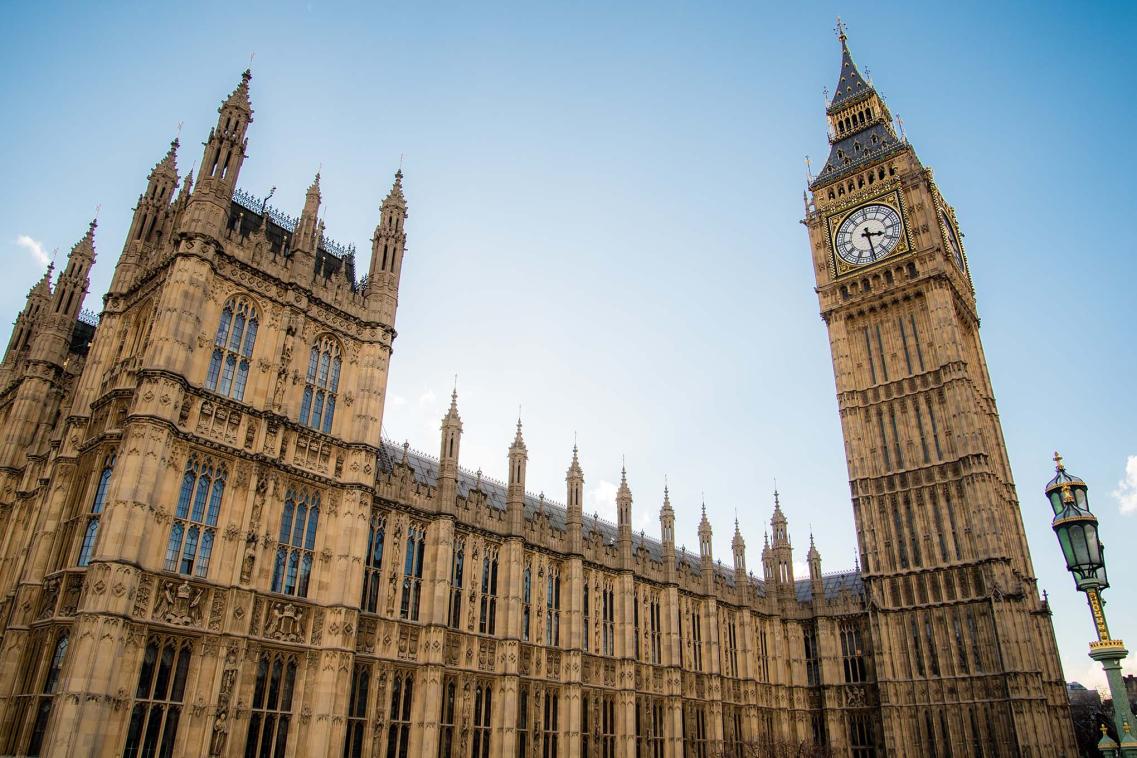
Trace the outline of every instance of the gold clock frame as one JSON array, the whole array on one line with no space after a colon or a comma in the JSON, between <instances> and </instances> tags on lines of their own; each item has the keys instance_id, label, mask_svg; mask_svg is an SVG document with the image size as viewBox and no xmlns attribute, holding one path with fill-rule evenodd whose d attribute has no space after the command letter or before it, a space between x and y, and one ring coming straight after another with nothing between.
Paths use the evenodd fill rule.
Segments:
<instances>
[{"instance_id":1,"label":"gold clock frame","mask_svg":"<svg viewBox=\"0 0 1137 758\"><path fill-rule=\"evenodd\" d=\"M835 278L870 270L882 264L890 262L897 256L910 252L912 248L909 236L909 220L906 206L898 187L874 196L861 198L826 217L826 241ZM852 213L865 206L874 204L885 205L896 211L901 220L902 234L896 248L883 258L870 264L858 265L847 262L836 253L835 235L841 225Z\"/></svg>"},{"instance_id":2,"label":"gold clock frame","mask_svg":"<svg viewBox=\"0 0 1137 758\"><path fill-rule=\"evenodd\" d=\"M950 223L960 250L960 255L963 265L961 271L965 276L969 276L969 264L966 251L953 208L945 203L937 204L938 215L937 221L939 225L945 253L951 256L951 245L947 224Z\"/></svg>"}]
</instances>

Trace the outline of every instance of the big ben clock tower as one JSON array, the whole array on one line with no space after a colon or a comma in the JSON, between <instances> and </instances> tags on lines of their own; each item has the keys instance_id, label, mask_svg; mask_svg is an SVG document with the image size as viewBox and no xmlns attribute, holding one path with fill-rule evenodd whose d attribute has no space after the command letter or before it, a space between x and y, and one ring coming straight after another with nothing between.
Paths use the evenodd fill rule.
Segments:
<instances>
[{"instance_id":1,"label":"big ben clock tower","mask_svg":"<svg viewBox=\"0 0 1137 758\"><path fill-rule=\"evenodd\" d=\"M1046 605L1040 600L981 341L971 275L954 211L909 143L897 136L887 105L854 64L841 27L841 74L827 113L831 154L810 188L807 219L822 317L828 327L863 576L870 610L884 733L881 739L888 755L1047 756L1075 754L1062 671Z\"/></svg>"}]
</instances>

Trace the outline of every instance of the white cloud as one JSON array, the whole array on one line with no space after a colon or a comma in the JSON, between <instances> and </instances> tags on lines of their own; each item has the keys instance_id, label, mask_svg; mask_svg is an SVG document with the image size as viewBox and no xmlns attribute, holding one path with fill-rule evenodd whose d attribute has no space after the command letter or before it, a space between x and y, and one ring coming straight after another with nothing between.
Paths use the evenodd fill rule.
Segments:
<instances>
[{"instance_id":1,"label":"white cloud","mask_svg":"<svg viewBox=\"0 0 1137 758\"><path fill-rule=\"evenodd\" d=\"M1113 493L1114 497L1118 500L1121 513L1126 514L1137 513L1137 455L1130 455L1127 459L1124 476Z\"/></svg>"},{"instance_id":2,"label":"white cloud","mask_svg":"<svg viewBox=\"0 0 1137 758\"><path fill-rule=\"evenodd\" d=\"M399 394L391 393L388 397L387 402L389 407L394 408L399 408L405 406L407 403L407 399Z\"/></svg>"},{"instance_id":3,"label":"white cloud","mask_svg":"<svg viewBox=\"0 0 1137 758\"><path fill-rule=\"evenodd\" d=\"M424 408L433 406L436 400L436 396L434 392L428 389L419 396L418 401L419 406Z\"/></svg>"},{"instance_id":4,"label":"white cloud","mask_svg":"<svg viewBox=\"0 0 1137 758\"><path fill-rule=\"evenodd\" d=\"M606 480L602 480L585 491L585 516L589 517L598 514L600 518L614 523L617 518L615 499L618 489L618 484Z\"/></svg>"},{"instance_id":5,"label":"white cloud","mask_svg":"<svg viewBox=\"0 0 1137 758\"><path fill-rule=\"evenodd\" d=\"M1109 696L1108 682L1100 663L1093 661L1087 661L1079 666L1067 666L1065 673L1067 681L1075 681L1090 689L1096 689L1104 696ZM1122 675L1137 675L1137 661L1130 657L1122 662Z\"/></svg>"},{"instance_id":6,"label":"white cloud","mask_svg":"<svg viewBox=\"0 0 1137 758\"><path fill-rule=\"evenodd\" d=\"M19 235L16 240L15 244L26 249L41 266L45 266L50 262L50 257L45 251L41 243L27 235Z\"/></svg>"}]
</instances>

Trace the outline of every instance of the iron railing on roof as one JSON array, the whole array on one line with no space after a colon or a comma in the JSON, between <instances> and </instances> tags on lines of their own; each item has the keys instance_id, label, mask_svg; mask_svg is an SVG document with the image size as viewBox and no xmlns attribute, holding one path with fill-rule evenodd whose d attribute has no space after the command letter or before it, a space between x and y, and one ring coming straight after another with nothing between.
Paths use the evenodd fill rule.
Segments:
<instances>
[{"instance_id":1,"label":"iron railing on roof","mask_svg":"<svg viewBox=\"0 0 1137 758\"><path fill-rule=\"evenodd\" d=\"M90 326L97 327L100 321L100 317L98 314L91 310L84 308L78 314L77 320Z\"/></svg>"}]
</instances>

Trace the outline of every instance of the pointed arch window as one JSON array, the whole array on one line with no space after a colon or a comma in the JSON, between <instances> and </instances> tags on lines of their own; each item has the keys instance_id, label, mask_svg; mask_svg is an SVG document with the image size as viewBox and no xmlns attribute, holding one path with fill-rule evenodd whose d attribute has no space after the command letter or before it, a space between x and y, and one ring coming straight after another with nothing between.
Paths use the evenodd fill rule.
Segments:
<instances>
[{"instance_id":1,"label":"pointed arch window","mask_svg":"<svg viewBox=\"0 0 1137 758\"><path fill-rule=\"evenodd\" d=\"M280 535L271 588L273 592L306 597L313 563L315 539L318 524L320 499L318 494L307 491L298 491L290 488L287 492L282 517Z\"/></svg>"},{"instance_id":2,"label":"pointed arch window","mask_svg":"<svg viewBox=\"0 0 1137 758\"><path fill-rule=\"evenodd\" d=\"M413 676L410 672L397 672L393 678L391 696L390 717L388 731L387 758L407 758L410 738L411 715L413 700L413 689L414 685Z\"/></svg>"},{"instance_id":3,"label":"pointed arch window","mask_svg":"<svg viewBox=\"0 0 1137 758\"><path fill-rule=\"evenodd\" d=\"M498 551L496 547L487 547L484 553L482 569L479 626L479 633L483 634L494 635L496 631L496 612L498 565Z\"/></svg>"},{"instance_id":4,"label":"pointed arch window","mask_svg":"<svg viewBox=\"0 0 1137 758\"><path fill-rule=\"evenodd\" d=\"M367 612L377 612L379 594L382 578L381 574L386 528L386 514L376 511L372 511L368 539L368 547L365 559L365 563L362 602L362 609Z\"/></svg>"},{"instance_id":5,"label":"pointed arch window","mask_svg":"<svg viewBox=\"0 0 1137 758\"><path fill-rule=\"evenodd\" d=\"M330 433L335 410L341 366L341 351L338 341L329 335L324 335L311 347L299 422L324 433Z\"/></svg>"},{"instance_id":6,"label":"pointed arch window","mask_svg":"<svg viewBox=\"0 0 1137 758\"><path fill-rule=\"evenodd\" d=\"M88 517L77 565L82 567L88 565L93 551L93 547L97 537L101 517L104 507L109 483L117 455L112 451L107 456L104 462L104 466L100 475Z\"/></svg>"},{"instance_id":7,"label":"pointed arch window","mask_svg":"<svg viewBox=\"0 0 1137 758\"><path fill-rule=\"evenodd\" d=\"M532 577L531 566L527 564L523 573L522 602L522 640L528 642L530 638L532 607Z\"/></svg>"},{"instance_id":8,"label":"pointed arch window","mask_svg":"<svg viewBox=\"0 0 1137 758\"><path fill-rule=\"evenodd\" d=\"M57 692L62 669L69 643L69 633L65 630L59 636L54 647L48 670L36 705L36 716L26 754L30 756L39 756L41 751L55 696Z\"/></svg>"},{"instance_id":9,"label":"pointed arch window","mask_svg":"<svg viewBox=\"0 0 1137 758\"><path fill-rule=\"evenodd\" d=\"M418 525L412 525L408 530L405 556L404 575L401 598L400 613L401 618L406 620L417 621L419 616L424 553L425 549L425 527Z\"/></svg>"},{"instance_id":10,"label":"pointed arch window","mask_svg":"<svg viewBox=\"0 0 1137 758\"><path fill-rule=\"evenodd\" d=\"M139 756L154 756L165 758L172 756L181 712L191 652L191 641L168 638L155 638L146 645L124 750L122 758L135 758Z\"/></svg>"},{"instance_id":11,"label":"pointed arch window","mask_svg":"<svg viewBox=\"0 0 1137 758\"><path fill-rule=\"evenodd\" d=\"M459 536L455 538L451 572L450 587L449 627L459 628L461 623L461 609L465 564L465 537Z\"/></svg>"},{"instance_id":12,"label":"pointed arch window","mask_svg":"<svg viewBox=\"0 0 1137 758\"><path fill-rule=\"evenodd\" d=\"M242 401L249 373L251 358L259 324L259 319L255 306L245 297L239 296L229 300L222 309L205 383L206 388L221 395Z\"/></svg>"},{"instance_id":13,"label":"pointed arch window","mask_svg":"<svg viewBox=\"0 0 1137 758\"><path fill-rule=\"evenodd\" d=\"M246 741L245 758L282 758L286 754L292 710L293 693L297 672L297 662L293 656L280 653L269 653L261 656L257 669L252 704Z\"/></svg>"},{"instance_id":14,"label":"pointed arch window","mask_svg":"<svg viewBox=\"0 0 1137 758\"><path fill-rule=\"evenodd\" d=\"M216 528L220 504L225 488L226 470L223 466L217 467L209 459L200 459L195 455L189 459L186 467L170 533L164 570L202 577L206 577L216 533Z\"/></svg>"},{"instance_id":15,"label":"pointed arch window","mask_svg":"<svg viewBox=\"0 0 1137 758\"><path fill-rule=\"evenodd\" d=\"M550 566L548 570L546 593L546 613L545 644L549 646L559 646L560 586L559 570L554 566Z\"/></svg>"}]
</instances>

